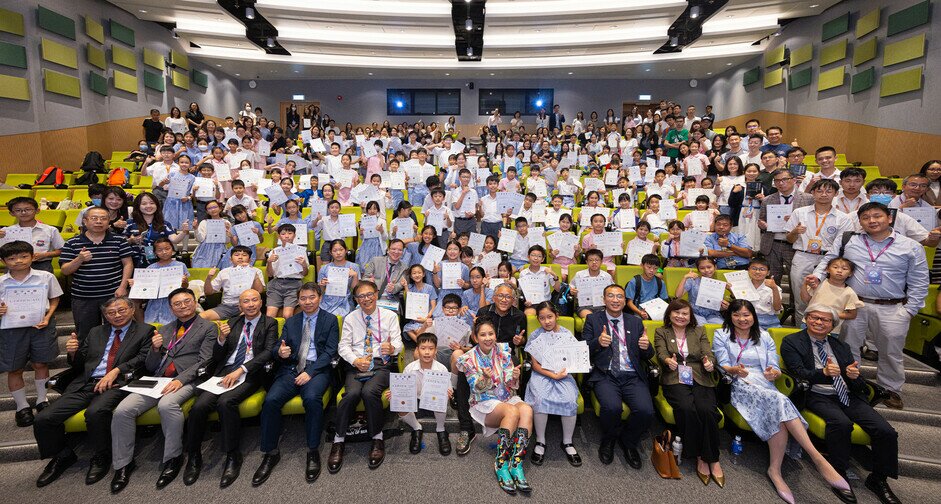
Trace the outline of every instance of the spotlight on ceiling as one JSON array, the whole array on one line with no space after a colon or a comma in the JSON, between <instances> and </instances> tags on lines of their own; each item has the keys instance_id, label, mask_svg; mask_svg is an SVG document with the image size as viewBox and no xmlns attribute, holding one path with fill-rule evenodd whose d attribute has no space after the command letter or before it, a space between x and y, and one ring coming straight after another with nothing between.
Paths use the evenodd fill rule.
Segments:
<instances>
[{"instance_id":1,"label":"spotlight on ceiling","mask_svg":"<svg viewBox=\"0 0 941 504\"><path fill-rule=\"evenodd\" d=\"M544 103L543 99L539 98L534 103L536 107L542 107Z\"/></svg>"},{"instance_id":2,"label":"spotlight on ceiling","mask_svg":"<svg viewBox=\"0 0 941 504\"><path fill-rule=\"evenodd\" d=\"M678 36L672 36L670 39L670 46L673 47L677 47L679 43L679 39Z\"/></svg>"},{"instance_id":3,"label":"spotlight on ceiling","mask_svg":"<svg viewBox=\"0 0 941 504\"><path fill-rule=\"evenodd\" d=\"M273 37L267 37L266 44L267 47L271 48L275 47L275 41Z\"/></svg>"},{"instance_id":4,"label":"spotlight on ceiling","mask_svg":"<svg viewBox=\"0 0 941 504\"><path fill-rule=\"evenodd\" d=\"M473 47L469 46L468 45L466 52L466 53L468 57L472 57L474 54Z\"/></svg>"},{"instance_id":5,"label":"spotlight on ceiling","mask_svg":"<svg viewBox=\"0 0 941 504\"><path fill-rule=\"evenodd\" d=\"M245 15L246 19L250 20L254 20L255 18L255 10L251 7L246 7L245 10Z\"/></svg>"},{"instance_id":6,"label":"spotlight on ceiling","mask_svg":"<svg viewBox=\"0 0 941 504\"><path fill-rule=\"evenodd\" d=\"M471 18L467 18L466 22L465 23L465 28L467 32L473 31L473 22Z\"/></svg>"},{"instance_id":7,"label":"spotlight on ceiling","mask_svg":"<svg viewBox=\"0 0 941 504\"><path fill-rule=\"evenodd\" d=\"M701 7L697 5L690 7L689 15L691 19L697 19L701 14Z\"/></svg>"},{"instance_id":8,"label":"spotlight on ceiling","mask_svg":"<svg viewBox=\"0 0 941 504\"><path fill-rule=\"evenodd\" d=\"M395 103L396 107L400 109L404 107L404 102L401 100L397 100Z\"/></svg>"}]
</instances>

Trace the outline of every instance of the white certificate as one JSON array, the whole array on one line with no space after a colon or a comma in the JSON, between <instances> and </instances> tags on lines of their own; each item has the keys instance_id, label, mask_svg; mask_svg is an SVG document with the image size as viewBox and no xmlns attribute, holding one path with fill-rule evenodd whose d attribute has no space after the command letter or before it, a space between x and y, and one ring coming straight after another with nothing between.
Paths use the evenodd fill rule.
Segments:
<instances>
[{"instance_id":1,"label":"white certificate","mask_svg":"<svg viewBox=\"0 0 941 504\"><path fill-rule=\"evenodd\" d=\"M159 289L158 298L167 298L171 292L181 287L182 286L183 278L187 272L185 268L180 266L173 266L175 267L156 269L160 272L159 281Z\"/></svg>"},{"instance_id":2,"label":"white certificate","mask_svg":"<svg viewBox=\"0 0 941 504\"><path fill-rule=\"evenodd\" d=\"M280 185L273 185L268 187L264 190L264 194L268 197L271 204L275 206L281 206L288 200L288 196L284 192Z\"/></svg>"},{"instance_id":3,"label":"white certificate","mask_svg":"<svg viewBox=\"0 0 941 504\"><path fill-rule=\"evenodd\" d=\"M577 162L578 166L585 167L587 167L589 162L589 156L586 154L581 154L577 156Z\"/></svg>"},{"instance_id":4,"label":"white certificate","mask_svg":"<svg viewBox=\"0 0 941 504\"><path fill-rule=\"evenodd\" d=\"M406 295L405 318L408 320L415 320L427 317L430 305L430 297L428 293L413 292L409 291Z\"/></svg>"},{"instance_id":5,"label":"white certificate","mask_svg":"<svg viewBox=\"0 0 941 504\"><path fill-rule=\"evenodd\" d=\"M420 400L420 407L424 410L436 412L446 412L448 405L448 391L450 387L450 373L441 371L426 371L424 375Z\"/></svg>"},{"instance_id":6,"label":"white certificate","mask_svg":"<svg viewBox=\"0 0 941 504\"><path fill-rule=\"evenodd\" d=\"M390 407L390 411L395 412L416 412L418 408L417 399L417 375L409 373L390 373L389 386L391 392Z\"/></svg>"},{"instance_id":7,"label":"white certificate","mask_svg":"<svg viewBox=\"0 0 941 504\"><path fill-rule=\"evenodd\" d=\"M489 168L477 168L476 171L477 185L482 186L486 186L486 182L487 178L493 174L492 170Z\"/></svg>"},{"instance_id":8,"label":"white certificate","mask_svg":"<svg viewBox=\"0 0 941 504\"><path fill-rule=\"evenodd\" d=\"M388 172L389 185L388 186L389 189L398 190L403 190L406 188L405 179L405 174L402 172Z\"/></svg>"},{"instance_id":9,"label":"white certificate","mask_svg":"<svg viewBox=\"0 0 941 504\"><path fill-rule=\"evenodd\" d=\"M304 190L312 188L311 180L313 175L301 175L298 181L297 188L299 190Z\"/></svg>"},{"instance_id":10,"label":"white certificate","mask_svg":"<svg viewBox=\"0 0 941 504\"><path fill-rule=\"evenodd\" d=\"M461 278L461 267L463 263L459 262L441 262L441 281L442 289L460 289L458 282Z\"/></svg>"},{"instance_id":11,"label":"white certificate","mask_svg":"<svg viewBox=\"0 0 941 504\"><path fill-rule=\"evenodd\" d=\"M309 205L311 209L311 213L310 215L311 219L316 219L317 215L325 219L328 215L328 201L321 199L317 199L315 200L310 200Z\"/></svg>"},{"instance_id":12,"label":"white certificate","mask_svg":"<svg viewBox=\"0 0 941 504\"><path fill-rule=\"evenodd\" d=\"M686 158L686 176L697 176L703 174L703 164L701 160L697 157L691 157Z\"/></svg>"},{"instance_id":13,"label":"white certificate","mask_svg":"<svg viewBox=\"0 0 941 504\"><path fill-rule=\"evenodd\" d=\"M243 181L246 185L251 184L257 185L259 180L263 179L265 174L264 170L254 169L240 169L239 172L239 179Z\"/></svg>"},{"instance_id":14,"label":"white certificate","mask_svg":"<svg viewBox=\"0 0 941 504\"><path fill-rule=\"evenodd\" d=\"M254 232L257 229L255 221L250 221L234 225L232 229L236 234L239 245L250 247L260 243L260 237Z\"/></svg>"},{"instance_id":15,"label":"white certificate","mask_svg":"<svg viewBox=\"0 0 941 504\"><path fill-rule=\"evenodd\" d=\"M301 265L296 262L296 258L306 258L306 249L294 244L287 244L287 245L275 248L273 251L278 257L277 264L277 275L280 277L286 277L293 274L299 274L303 273L304 269Z\"/></svg>"},{"instance_id":16,"label":"white certificate","mask_svg":"<svg viewBox=\"0 0 941 504\"><path fill-rule=\"evenodd\" d=\"M348 188L352 187L353 179L357 174L351 169L340 169L335 172L333 176L336 181L339 188Z\"/></svg>"},{"instance_id":17,"label":"white certificate","mask_svg":"<svg viewBox=\"0 0 941 504\"><path fill-rule=\"evenodd\" d=\"M699 257L701 254L700 249L705 248L704 244L708 234L704 232L694 229L682 231L679 246L679 257Z\"/></svg>"},{"instance_id":18,"label":"white certificate","mask_svg":"<svg viewBox=\"0 0 941 504\"><path fill-rule=\"evenodd\" d=\"M921 207L901 208L901 211L911 217L921 225L925 230L930 232L937 227L937 209L931 206Z\"/></svg>"},{"instance_id":19,"label":"white certificate","mask_svg":"<svg viewBox=\"0 0 941 504\"><path fill-rule=\"evenodd\" d=\"M726 282L710 278L702 277L700 280L700 284L696 299L694 301L695 306L717 311L721 310L721 306L727 286Z\"/></svg>"},{"instance_id":20,"label":"white certificate","mask_svg":"<svg viewBox=\"0 0 941 504\"><path fill-rule=\"evenodd\" d=\"M605 185L603 180L595 178L585 178L583 182L584 186L584 191L586 195L593 191L601 191L605 189Z\"/></svg>"},{"instance_id":21,"label":"white certificate","mask_svg":"<svg viewBox=\"0 0 941 504\"><path fill-rule=\"evenodd\" d=\"M465 218L467 212L474 213L476 212L476 206L479 200L478 196L475 189L471 188L464 196L462 203L458 210L458 217ZM455 189L458 191L461 189Z\"/></svg>"},{"instance_id":22,"label":"white certificate","mask_svg":"<svg viewBox=\"0 0 941 504\"><path fill-rule=\"evenodd\" d=\"M712 222L712 217L709 210L699 211L701 210L694 210L688 214L690 218L691 228L697 230L704 232L709 233Z\"/></svg>"},{"instance_id":23,"label":"white certificate","mask_svg":"<svg viewBox=\"0 0 941 504\"><path fill-rule=\"evenodd\" d=\"M610 214L611 209L604 207L582 207L579 219L580 226L585 227L591 226L591 218L595 215L604 215L606 222Z\"/></svg>"},{"instance_id":24,"label":"white certificate","mask_svg":"<svg viewBox=\"0 0 941 504\"><path fill-rule=\"evenodd\" d=\"M212 179L199 177L194 180L195 196L198 198L214 198L215 194L215 183Z\"/></svg>"},{"instance_id":25,"label":"white certificate","mask_svg":"<svg viewBox=\"0 0 941 504\"><path fill-rule=\"evenodd\" d=\"M179 199L189 196L189 182L188 177L181 177L171 177L167 191L169 197Z\"/></svg>"},{"instance_id":26,"label":"white certificate","mask_svg":"<svg viewBox=\"0 0 941 504\"><path fill-rule=\"evenodd\" d=\"M243 383L248 375L243 373L229 389L222 386L222 377L217 377L213 376L203 382L197 386L197 389L202 390L214 395L220 395L233 389Z\"/></svg>"},{"instance_id":27,"label":"white certificate","mask_svg":"<svg viewBox=\"0 0 941 504\"><path fill-rule=\"evenodd\" d=\"M483 248L485 243L486 235L480 234L475 232L471 232L469 239L468 244L473 250L475 255L479 255L483 252Z\"/></svg>"},{"instance_id":28,"label":"white certificate","mask_svg":"<svg viewBox=\"0 0 941 504\"><path fill-rule=\"evenodd\" d=\"M525 198L523 194L512 192L503 191L496 193L496 203L499 214L504 214L508 213L512 215L517 215L520 213Z\"/></svg>"},{"instance_id":29,"label":"white certificate","mask_svg":"<svg viewBox=\"0 0 941 504\"><path fill-rule=\"evenodd\" d=\"M231 170L228 165L214 164L214 171L218 182L226 182L232 180L231 175Z\"/></svg>"},{"instance_id":30,"label":"white certificate","mask_svg":"<svg viewBox=\"0 0 941 504\"><path fill-rule=\"evenodd\" d=\"M312 140L312 135L310 131L305 129L305 130L301 131L301 135L302 143L305 144L310 144Z\"/></svg>"},{"instance_id":31,"label":"white certificate","mask_svg":"<svg viewBox=\"0 0 941 504\"><path fill-rule=\"evenodd\" d=\"M619 176L619 170L613 169L609 169L605 171L604 180L605 185L612 186L616 186Z\"/></svg>"},{"instance_id":32,"label":"white certificate","mask_svg":"<svg viewBox=\"0 0 941 504\"><path fill-rule=\"evenodd\" d=\"M497 247L497 250L503 251L512 254L514 251L516 242L519 236L518 232L512 229L504 228L500 230L500 235Z\"/></svg>"},{"instance_id":33,"label":"white certificate","mask_svg":"<svg viewBox=\"0 0 941 504\"><path fill-rule=\"evenodd\" d=\"M791 204L770 204L766 206L767 218L767 231L776 233L785 232L784 226L787 218L789 216L794 212Z\"/></svg>"},{"instance_id":34,"label":"white certificate","mask_svg":"<svg viewBox=\"0 0 941 504\"><path fill-rule=\"evenodd\" d=\"M544 362L540 362L543 368L552 371L557 372L565 369L567 373L587 373L591 371L590 355L587 342L577 342L569 344L552 346L550 351L546 353Z\"/></svg>"},{"instance_id":35,"label":"white certificate","mask_svg":"<svg viewBox=\"0 0 941 504\"><path fill-rule=\"evenodd\" d=\"M536 196L538 198L545 199L548 195L548 190L546 181L542 179L537 179L533 181L531 190Z\"/></svg>"},{"instance_id":36,"label":"white certificate","mask_svg":"<svg viewBox=\"0 0 941 504\"><path fill-rule=\"evenodd\" d=\"M376 149L374 144L366 142L361 144L362 150L362 157L369 158L377 155L378 153Z\"/></svg>"},{"instance_id":37,"label":"white certificate","mask_svg":"<svg viewBox=\"0 0 941 504\"><path fill-rule=\"evenodd\" d=\"M433 226L440 237L442 233L446 228L447 230L445 215L444 213L434 212L428 212L425 217L425 225Z\"/></svg>"},{"instance_id":38,"label":"white certificate","mask_svg":"<svg viewBox=\"0 0 941 504\"><path fill-rule=\"evenodd\" d=\"M325 291L325 295L341 297L347 297L350 274L349 275L350 269L337 267L328 266L326 273L326 277L328 281Z\"/></svg>"},{"instance_id":39,"label":"white certificate","mask_svg":"<svg viewBox=\"0 0 941 504\"><path fill-rule=\"evenodd\" d=\"M592 307L603 306L603 289L612 283L608 276L599 274L597 277L586 276L579 276L576 287L578 291L578 302L580 307Z\"/></svg>"},{"instance_id":40,"label":"white certificate","mask_svg":"<svg viewBox=\"0 0 941 504\"><path fill-rule=\"evenodd\" d=\"M23 285L21 286L9 286L5 288L2 301L7 305L7 313L0 320L0 329L8 329L35 326L41 322L45 314L44 310L36 308L47 306L48 300L48 285Z\"/></svg>"},{"instance_id":41,"label":"white certificate","mask_svg":"<svg viewBox=\"0 0 941 504\"><path fill-rule=\"evenodd\" d=\"M234 154L230 154L228 162L231 169L238 170L240 166L242 161L248 158L249 153L244 151L239 151Z\"/></svg>"},{"instance_id":42,"label":"white certificate","mask_svg":"<svg viewBox=\"0 0 941 504\"><path fill-rule=\"evenodd\" d=\"M544 301L548 301L546 294L546 275L526 274L528 275L521 275L518 281L519 286L523 293L527 301L534 305Z\"/></svg>"},{"instance_id":43,"label":"white certificate","mask_svg":"<svg viewBox=\"0 0 941 504\"><path fill-rule=\"evenodd\" d=\"M713 189L691 188L686 190L686 194L685 205L689 207L695 207L695 201L699 196L704 195L708 197L711 203L715 201L715 194Z\"/></svg>"},{"instance_id":44,"label":"white certificate","mask_svg":"<svg viewBox=\"0 0 941 504\"><path fill-rule=\"evenodd\" d=\"M260 140L256 146L256 152L259 156L263 156L267 157L270 156L271 148L271 143L264 140Z\"/></svg>"},{"instance_id":45,"label":"white certificate","mask_svg":"<svg viewBox=\"0 0 941 504\"><path fill-rule=\"evenodd\" d=\"M660 203L660 208L658 213L659 217L665 221L675 220L677 217L677 210L676 205L674 200L670 199L662 199Z\"/></svg>"},{"instance_id":46,"label":"white certificate","mask_svg":"<svg viewBox=\"0 0 941 504\"><path fill-rule=\"evenodd\" d=\"M643 179L643 175L641 173L640 166L632 166L628 168L628 178L629 182L633 183L637 183Z\"/></svg>"},{"instance_id":47,"label":"white certificate","mask_svg":"<svg viewBox=\"0 0 941 504\"><path fill-rule=\"evenodd\" d=\"M652 253L652 247L649 243L637 240L633 240L628 244L627 253L627 263L631 265L640 265L643 256Z\"/></svg>"},{"instance_id":48,"label":"white certificate","mask_svg":"<svg viewBox=\"0 0 941 504\"><path fill-rule=\"evenodd\" d=\"M33 228L25 228L17 226L18 227L10 227L4 228L5 234L3 241L4 244L16 241L22 241L33 245L32 232Z\"/></svg>"},{"instance_id":49,"label":"white certificate","mask_svg":"<svg viewBox=\"0 0 941 504\"><path fill-rule=\"evenodd\" d=\"M640 308L647 312L651 320L662 321L667 307L668 305L666 301L658 297L656 297L644 303L641 303Z\"/></svg>"},{"instance_id":50,"label":"white certificate","mask_svg":"<svg viewBox=\"0 0 941 504\"><path fill-rule=\"evenodd\" d=\"M230 291L241 293L252 288L255 280L259 275L260 271L256 268L251 266L238 266L229 268L229 274L228 278L229 282Z\"/></svg>"},{"instance_id":51,"label":"white certificate","mask_svg":"<svg viewBox=\"0 0 941 504\"><path fill-rule=\"evenodd\" d=\"M467 322L462 317L448 316L436 318L434 321L434 331L438 338L438 348L448 348L452 341L461 346L467 346L471 329Z\"/></svg>"},{"instance_id":52,"label":"white certificate","mask_svg":"<svg viewBox=\"0 0 941 504\"><path fill-rule=\"evenodd\" d=\"M598 161L599 165L604 166L609 164L611 160L611 155L609 154L603 154L598 157Z\"/></svg>"},{"instance_id":53,"label":"white certificate","mask_svg":"<svg viewBox=\"0 0 941 504\"><path fill-rule=\"evenodd\" d=\"M128 297L132 299L156 299L159 297L160 283L160 271L156 269L135 268L133 278L134 282L129 292Z\"/></svg>"},{"instance_id":54,"label":"white certificate","mask_svg":"<svg viewBox=\"0 0 941 504\"><path fill-rule=\"evenodd\" d=\"M344 214L342 213L338 215L338 224L340 232L340 236L344 238L350 237L354 237L357 235L356 218L355 214Z\"/></svg>"},{"instance_id":55,"label":"white certificate","mask_svg":"<svg viewBox=\"0 0 941 504\"><path fill-rule=\"evenodd\" d=\"M574 259L575 252L575 248L578 242L578 238L572 232L563 232L559 231L548 235L547 240L552 250L558 250L560 257L564 257Z\"/></svg>"},{"instance_id":56,"label":"white certificate","mask_svg":"<svg viewBox=\"0 0 941 504\"><path fill-rule=\"evenodd\" d=\"M402 218L397 218L392 220L392 227L395 231L394 232L395 238L400 239L410 239L415 237L414 222L411 218L407 217Z\"/></svg>"},{"instance_id":57,"label":"white certificate","mask_svg":"<svg viewBox=\"0 0 941 504\"><path fill-rule=\"evenodd\" d=\"M725 273L725 279L730 285L733 295L738 299L745 299L754 302L759 300L759 295L752 281L749 276L748 271L743 270Z\"/></svg>"},{"instance_id":58,"label":"white certificate","mask_svg":"<svg viewBox=\"0 0 941 504\"><path fill-rule=\"evenodd\" d=\"M501 254L495 251L491 251L483 256L479 264L484 270L487 275L495 279L498 275L498 267L502 260ZM500 283L503 283L502 279Z\"/></svg>"},{"instance_id":59,"label":"white certificate","mask_svg":"<svg viewBox=\"0 0 941 504\"><path fill-rule=\"evenodd\" d=\"M531 223L545 223L546 217L546 213L548 206L547 202L543 199L539 199L533 203L531 207L532 218L531 219Z\"/></svg>"},{"instance_id":60,"label":"white certificate","mask_svg":"<svg viewBox=\"0 0 941 504\"><path fill-rule=\"evenodd\" d=\"M361 239L377 238L380 236L380 232L376 228L379 223L377 215L364 215L361 219L360 223L362 231Z\"/></svg>"},{"instance_id":61,"label":"white certificate","mask_svg":"<svg viewBox=\"0 0 941 504\"><path fill-rule=\"evenodd\" d=\"M163 396L162 391L175 378L169 377L142 377L121 388L122 391L138 394L155 399L159 399Z\"/></svg>"},{"instance_id":62,"label":"white certificate","mask_svg":"<svg viewBox=\"0 0 941 504\"><path fill-rule=\"evenodd\" d=\"M297 171L300 171L309 167L309 162L303 157L299 155L295 154L290 154L292 155L287 156L286 160L294 161Z\"/></svg>"},{"instance_id":63,"label":"white certificate","mask_svg":"<svg viewBox=\"0 0 941 504\"><path fill-rule=\"evenodd\" d=\"M422 267L429 271L433 270L435 265L439 263L444 256L445 250L434 245L430 245L425 249L425 253L420 263Z\"/></svg>"},{"instance_id":64,"label":"white certificate","mask_svg":"<svg viewBox=\"0 0 941 504\"><path fill-rule=\"evenodd\" d=\"M323 141L321 138L313 138L315 139L310 139L309 143L312 151L320 153L325 153L327 150Z\"/></svg>"},{"instance_id":65,"label":"white certificate","mask_svg":"<svg viewBox=\"0 0 941 504\"><path fill-rule=\"evenodd\" d=\"M617 256L623 254L623 234L619 231L615 231L613 232L604 232L599 235L593 235L593 242L596 248L597 248L602 252L604 256Z\"/></svg>"}]
</instances>

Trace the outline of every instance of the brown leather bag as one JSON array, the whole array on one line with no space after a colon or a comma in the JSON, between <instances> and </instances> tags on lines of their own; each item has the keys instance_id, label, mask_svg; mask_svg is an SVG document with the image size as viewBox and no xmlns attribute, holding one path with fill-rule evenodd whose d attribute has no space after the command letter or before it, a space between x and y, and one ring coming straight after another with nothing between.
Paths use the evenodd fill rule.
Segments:
<instances>
[{"instance_id":1,"label":"brown leather bag","mask_svg":"<svg viewBox=\"0 0 941 504\"><path fill-rule=\"evenodd\" d=\"M651 455L651 462L660 477L666 479L682 479L672 448L672 433L668 430L664 430L662 434L654 437L653 442L653 447Z\"/></svg>"}]
</instances>

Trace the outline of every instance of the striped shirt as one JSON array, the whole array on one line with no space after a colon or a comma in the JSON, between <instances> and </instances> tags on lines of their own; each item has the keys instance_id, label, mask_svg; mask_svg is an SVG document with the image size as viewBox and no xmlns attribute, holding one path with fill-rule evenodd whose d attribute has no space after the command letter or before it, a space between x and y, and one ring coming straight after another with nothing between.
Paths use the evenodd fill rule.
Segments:
<instances>
[{"instance_id":1,"label":"striped shirt","mask_svg":"<svg viewBox=\"0 0 941 504\"><path fill-rule=\"evenodd\" d=\"M112 296L121 284L123 273L123 266L122 259L132 257L133 250L125 238L108 232L100 243L94 243L83 233L67 240L62 248L60 262L65 264L75 259L84 247L93 254L91 261L82 264L72 275L71 293L74 298L98 298Z\"/></svg>"}]
</instances>

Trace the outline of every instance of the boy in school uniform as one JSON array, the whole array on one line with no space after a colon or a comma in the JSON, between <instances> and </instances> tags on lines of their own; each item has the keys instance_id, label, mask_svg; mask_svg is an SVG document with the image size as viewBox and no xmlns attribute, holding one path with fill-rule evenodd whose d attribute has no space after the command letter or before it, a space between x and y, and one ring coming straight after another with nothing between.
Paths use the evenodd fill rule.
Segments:
<instances>
[{"instance_id":1,"label":"boy in school uniform","mask_svg":"<svg viewBox=\"0 0 941 504\"><path fill-rule=\"evenodd\" d=\"M508 259L515 269L519 269L525 266L529 261L530 239L528 233L529 227L529 223L525 217L517 217L515 221L515 226L518 236L514 244L514 250Z\"/></svg>"},{"instance_id":2,"label":"boy in school uniform","mask_svg":"<svg viewBox=\"0 0 941 504\"><path fill-rule=\"evenodd\" d=\"M231 213L232 208L237 205L242 205L248 211L250 215L255 215L255 211L258 206L253 198L245 194L245 185L243 181L235 178L231 183L233 195L228 198L224 206L223 212L232 216Z\"/></svg>"},{"instance_id":3,"label":"boy in school uniform","mask_svg":"<svg viewBox=\"0 0 941 504\"><path fill-rule=\"evenodd\" d=\"M64 240L59 231L55 227L39 222L36 218L39 206L35 199L28 197L15 197L6 204L10 214L17 219L17 223L6 228L0 230L0 239L5 239L8 230L17 229L29 229L31 236L29 242L33 248L32 269L53 273L51 260L60 255Z\"/></svg>"},{"instance_id":4,"label":"boy in school uniform","mask_svg":"<svg viewBox=\"0 0 941 504\"><path fill-rule=\"evenodd\" d=\"M452 212L444 203L445 197L445 191L440 188L434 188L431 193L433 205L423 211L425 216L425 223L429 225L431 216L439 216L444 225L440 224L435 225L438 234L438 246L444 248L448 241L453 223Z\"/></svg>"},{"instance_id":5,"label":"boy in school uniform","mask_svg":"<svg viewBox=\"0 0 941 504\"><path fill-rule=\"evenodd\" d=\"M486 180L487 194L480 198L480 208L482 215L480 230L481 234L494 237L498 237L499 231L503 226L503 217L500 213L496 203L496 195L501 178L497 175L490 175Z\"/></svg>"},{"instance_id":6,"label":"boy in school uniform","mask_svg":"<svg viewBox=\"0 0 941 504\"><path fill-rule=\"evenodd\" d=\"M250 288L262 293L265 288L264 275L261 270L251 265L251 251L248 247L237 245L230 248L230 258L234 266L226 267L220 271L214 267L209 270L205 284L205 295L209 296L217 292L222 292L222 302L214 308L200 313L201 317L210 321L227 320L240 314L238 300L242 292ZM238 268L248 268L253 271L254 277L250 285L234 285L232 278Z\"/></svg>"},{"instance_id":7,"label":"boy in school uniform","mask_svg":"<svg viewBox=\"0 0 941 504\"><path fill-rule=\"evenodd\" d=\"M475 188L470 185L472 174L467 168L462 168L459 173L459 180L460 186L450 191L450 195L448 199L448 206L454 217L455 217L454 226L455 233L474 232L477 227L476 213L478 198ZM463 208L469 211L462 211Z\"/></svg>"},{"instance_id":8,"label":"boy in school uniform","mask_svg":"<svg viewBox=\"0 0 941 504\"><path fill-rule=\"evenodd\" d=\"M587 278L603 277L607 285L613 284L614 280L608 272L601 269L603 258L603 253L597 249L590 249L585 252L585 258L588 268L579 271L575 274L570 282L570 289L572 296L577 298L578 294L579 286L585 284ZM602 310L603 308L603 304L595 305L579 306L578 312L578 316L582 318L586 318L592 313ZM607 286L597 286L602 289Z\"/></svg>"},{"instance_id":9,"label":"boy in school uniform","mask_svg":"<svg viewBox=\"0 0 941 504\"><path fill-rule=\"evenodd\" d=\"M642 274L634 277L626 284L625 288L628 308L635 314L645 320L651 320L650 315L639 305L658 297L666 302L668 298L665 282L657 274L660 264L659 258L654 254L646 254L641 258Z\"/></svg>"},{"instance_id":10,"label":"boy in school uniform","mask_svg":"<svg viewBox=\"0 0 941 504\"><path fill-rule=\"evenodd\" d=\"M16 403L15 421L18 427L32 426L34 419L33 412L27 401L23 373L27 361L31 361L35 374L35 383L37 391L37 410L42 411L49 404L46 398L46 383L49 377L49 364L55 360L58 354L54 313L63 292L55 276L51 273L32 268L34 254L32 245L23 241L13 241L0 246L0 258L8 271L0 277L0 300L7 300L14 290L31 288L35 290L35 301L43 314L38 324L30 325L3 320L14 327L0 329L0 373L6 372L9 389ZM0 319L7 319L8 306L0 301Z\"/></svg>"},{"instance_id":11,"label":"boy in school uniform","mask_svg":"<svg viewBox=\"0 0 941 504\"><path fill-rule=\"evenodd\" d=\"M306 248L294 244L296 233L296 228L293 224L285 223L278 227L278 235L282 245L272 250L267 261L267 272L271 279L267 287L267 294L266 309L268 317L277 317L280 308L283 313L282 317L286 319L293 315L297 302L297 294L303 281L303 277L309 272L310 266L307 259ZM293 271L288 274L280 275L279 254L283 254L291 248L299 248L305 251L302 255L293 259L299 266L300 271Z\"/></svg>"}]
</instances>

